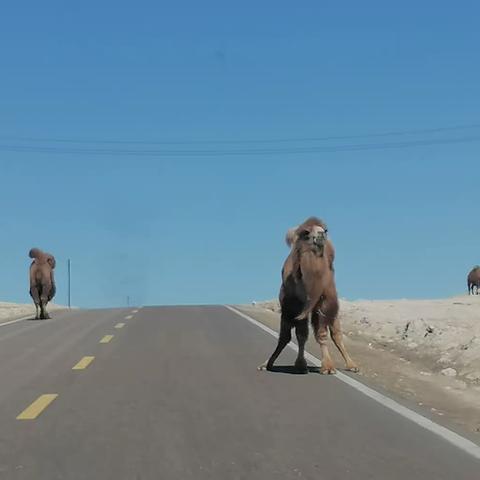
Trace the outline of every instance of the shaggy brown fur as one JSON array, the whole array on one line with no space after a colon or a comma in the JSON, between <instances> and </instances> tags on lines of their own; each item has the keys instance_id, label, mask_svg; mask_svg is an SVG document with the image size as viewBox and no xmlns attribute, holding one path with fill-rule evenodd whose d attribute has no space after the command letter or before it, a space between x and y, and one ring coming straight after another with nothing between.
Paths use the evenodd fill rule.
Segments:
<instances>
[{"instance_id":1,"label":"shaggy brown fur","mask_svg":"<svg viewBox=\"0 0 480 480\"><path fill-rule=\"evenodd\" d=\"M56 292L56 290L53 271L56 265L55 258L50 254L44 252L36 248L32 248L29 253L29 257L33 259L30 268L30 294L36 306L36 319L48 319L50 317L46 309L47 304L52 300Z\"/></svg>"},{"instance_id":2,"label":"shaggy brown fur","mask_svg":"<svg viewBox=\"0 0 480 480\"><path fill-rule=\"evenodd\" d=\"M359 370L348 354L343 343L343 336L337 315L339 310L333 267L335 252L333 245L327 237L327 226L323 221L315 217L310 217L301 225L287 232L286 241L291 251L282 268L282 284L279 297L281 308L281 326L277 347L268 361L259 368L268 370L272 369L275 361L291 339L291 329L295 327L299 349L295 366L302 371L307 372L307 365L304 355L304 349L308 336L308 320L310 316L316 340L320 345L322 353L322 373L336 373L327 345L327 339L329 329L333 340L346 362L346 368L352 371Z\"/></svg>"},{"instance_id":3,"label":"shaggy brown fur","mask_svg":"<svg viewBox=\"0 0 480 480\"><path fill-rule=\"evenodd\" d=\"M467 279L467 283L469 294L474 294L478 295L479 294L480 284L480 266L475 266L470 272Z\"/></svg>"}]
</instances>

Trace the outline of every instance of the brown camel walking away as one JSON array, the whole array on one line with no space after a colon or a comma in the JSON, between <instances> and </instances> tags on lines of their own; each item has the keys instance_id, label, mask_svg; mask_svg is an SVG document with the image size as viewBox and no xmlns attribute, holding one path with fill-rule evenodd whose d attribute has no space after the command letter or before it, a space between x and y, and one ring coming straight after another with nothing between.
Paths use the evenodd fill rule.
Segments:
<instances>
[{"instance_id":1,"label":"brown camel walking away","mask_svg":"<svg viewBox=\"0 0 480 480\"><path fill-rule=\"evenodd\" d=\"M472 295L476 294L477 295L479 294L480 284L480 266L477 265L472 269L468 275L467 280L468 292Z\"/></svg>"},{"instance_id":2,"label":"brown camel walking away","mask_svg":"<svg viewBox=\"0 0 480 480\"><path fill-rule=\"evenodd\" d=\"M32 248L29 253L29 257L33 259L30 268L30 294L35 304L36 310L36 319L48 319L50 317L46 309L47 304L52 300L55 294L56 290L53 271L55 267L56 263L53 255L46 253L37 248Z\"/></svg>"},{"instance_id":3,"label":"brown camel walking away","mask_svg":"<svg viewBox=\"0 0 480 480\"><path fill-rule=\"evenodd\" d=\"M258 368L272 370L275 361L291 339L291 331L294 327L299 347L295 367L301 371L307 372L307 363L304 356L305 345L308 337L308 321L310 317L316 340L320 345L322 356L321 373L335 373L335 368L327 346L328 330L332 339L345 361L347 369L356 372L358 368L350 357L343 343L343 336L337 314L339 308L333 268L335 253L333 245L327 237L327 227L323 221L312 216L298 227L289 230L286 237L287 245L291 247L291 251L282 268L282 283L279 297L281 308L281 321L279 338L277 346L270 359Z\"/></svg>"}]
</instances>

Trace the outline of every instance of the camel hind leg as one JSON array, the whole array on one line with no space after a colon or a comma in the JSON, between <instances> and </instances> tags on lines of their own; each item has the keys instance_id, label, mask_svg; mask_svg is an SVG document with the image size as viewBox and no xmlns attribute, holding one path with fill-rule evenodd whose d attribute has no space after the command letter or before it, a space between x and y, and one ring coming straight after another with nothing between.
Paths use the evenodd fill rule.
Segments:
<instances>
[{"instance_id":1,"label":"camel hind leg","mask_svg":"<svg viewBox=\"0 0 480 480\"><path fill-rule=\"evenodd\" d=\"M49 300L48 293L51 289L51 285L47 284L43 284L42 287L40 297L40 311L41 309L40 318L43 319L49 319L51 318L46 309Z\"/></svg>"},{"instance_id":2,"label":"camel hind leg","mask_svg":"<svg viewBox=\"0 0 480 480\"><path fill-rule=\"evenodd\" d=\"M296 359L295 364L296 369L303 373L308 373L308 368L306 360L304 355L305 347L306 342L308 338L308 319L304 320L295 322L295 331L298 344L298 354Z\"/></svg>"},{"instance_id":3,"label":"camel hind leg","mask_svg":"<svg viewBox=\"0 0 480 480\"><path fill-rule=\"evenodd\" d=\"M51 318L49 314L46 309L46 303L44 303L42 302L40 306L40 319L45 320L45 319L49 319Z\"/></svg>"},{"instance_id":4,"label":"camel hind leg","mask_svg":"<svg viewBox=\"0 0 480 480\"><path fill-rule=\"evenodd\" d=\"M280 354L287 345L291 341L292 335L291 331L297 322L294 319L302 307L302 303L298 299L286 296L283 285L280 294L281 314L280 332L276 348L268 360L257 368L260 370L272 370L274 363ZM307 326L307 336L308 334L308 324Z\"/></svg>"},{"instance_id":5,"label":"camel hind leg","mask_svg":"<svg viewBox=\"0 0 480 480\"><path fill-rule=\"evenodd\" d=\"M40 319L40 303L41 303L39 291L37 287L31 287L30 290L30 294L35 305L36 310L36 314L35 318L36 320Z\"/></svg>"},{"instance_id":6,"label":"camel hind leg","mask_svg":"<svg viewBox=\"0 0 480 480\"><path fill-rule=\"evenodd\" d=\"M258 367L259 370L272 370L274 363L280 354L283 350L288 344L291 340L291 330L293 326L292 322L288 321L282 314L280 332L276 348L268 360Z\"/></svg>"},{"instance_id":7,"label":"camel hind leg","mask_svg":"<svg viewBox=\"0 0 480 480\"><path fill-rule=\"evenodd\" d=\"M49 319L51 318L46 308L49 300L41 298L40 309L40 319Z\"/></svg>"}]
</instances>

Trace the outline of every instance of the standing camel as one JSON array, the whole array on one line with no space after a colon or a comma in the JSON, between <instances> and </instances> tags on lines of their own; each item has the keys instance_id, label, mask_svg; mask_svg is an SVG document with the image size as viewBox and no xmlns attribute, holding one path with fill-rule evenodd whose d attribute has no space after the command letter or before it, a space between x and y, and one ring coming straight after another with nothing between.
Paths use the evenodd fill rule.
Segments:
<instances>
[{"instance_id":1,"label":"standing camel","mask_svg":"<svg viewBox=\"0 0 480 480\"><path fill-rule=\"evenodd\" d=\"M480 284L480 266L477 265L472 269L468 275L467 279L467 283L469 294L474 295L474 294L478 295L479 294Z\"/></svg>"},{"instance_id":2,"label":"standing camel","mask_svg":"<svg viewBox=\"0 0 480 480\"><path fill-rule=\"evenodd\" d=\"M35 304L36 310L36 315L35 319L49 319L50 317L46 309L47 304L52 300L55 294L56 290L53 271L56 265L55 258L50 254L44 252L37 248L32 248L29 253L29 257L33 259L30 268L30 294Z\"/></svg>"},{"instance_id":3,"label":"standing camel","mask_svg":"<svg viewBox=\"0 0 480 480\"><path fill-rule=\"evenodd\" d=\"M298 345L298 355L294 366L303 373L308 371L304 353L309 327L308 322L310 318L316 339L320 346L322 355L321 373L328 374L335 373L335 368L327 345L328 331L344 359L348 370L357 372L358 368L349 355L344 345L338 314L339 307L334 277L333 263L335 254L333 245L327 237L327 228L324 222L317 218L311 217L298 227L289 230L286 237L287 245L291 247L291 251L282 268L282 283L279 297L281 308L281 323L278 344L268 361L259 367L260 370L272 370L275 361L291 339L291 329L295 328Z\"/></svg>"}]
</instances>

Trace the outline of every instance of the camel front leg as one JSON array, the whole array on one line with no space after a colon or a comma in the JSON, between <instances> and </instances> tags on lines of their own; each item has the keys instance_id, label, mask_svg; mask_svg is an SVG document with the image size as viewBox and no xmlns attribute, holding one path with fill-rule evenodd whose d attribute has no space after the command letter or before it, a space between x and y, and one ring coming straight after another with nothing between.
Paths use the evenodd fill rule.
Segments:
<instances>
[{"instance_id":1,"label":"camel front leg","mask_svg":"<svg viewBox=\"0 0 480 480\"><path fill-rule=\"evenodd\" d=\"M322 361L322 365L320 371L323 374L332 374L336 373L335 367L329 351L327 343L328 337L328 330L326 318L320 315L315 311L312 315L312 324L316 341L319 343L321 351Z\"/></svg>"},{"instance_id":2,"label":"camel front leg","mask_svg":"<svg viewBox=\"0 0 480 480\"><path fill-rule=\"evenodd\" d=\"M330 326L330 330L333 341L337 348L340 352L344 360L346 365L346 369L353 372L358 372L359 368L351 358L348 353L344 345L343 340L343 334L338 317L337 316Z\"/></svg>"},{"instance_id":3,"label":"camel front leg","mask_svg":"<svg viewBox=\"0 0 480 480\"><path fill-rule=\"evenodd\" d=\"M40 295L37 287L31 287L30 290L30 294L32 298L35 305L36 310L36 314L35 318L36 320L40 319L40 302L41 304Z\"/></svg>"}]
</instances>

